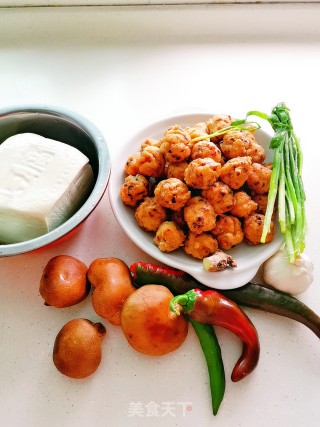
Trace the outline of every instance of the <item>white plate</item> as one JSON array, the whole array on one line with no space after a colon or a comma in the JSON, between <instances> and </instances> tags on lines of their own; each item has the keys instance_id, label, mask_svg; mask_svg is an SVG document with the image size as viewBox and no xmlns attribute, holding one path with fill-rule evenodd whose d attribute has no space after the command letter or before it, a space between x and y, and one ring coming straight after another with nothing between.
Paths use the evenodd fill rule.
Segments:
<instances>
[{"instance_id":1,"label":"white plate","mask_svg":"<svg viewBox=\"0 0 320 427\"><path fill-rule=\"evenodd\" d=\"M131 240L145 252L160 262L172 267L183 270L205 285L218 289L230 289L242 286L254 277L262 263L279 250L283 243L283 238L277 226L274 240L270 244L250 246L245 243L238 245L228 252L232 255L237 263L237 267L218 272L208 272L203 269L202 261L193 258L185 253L182 249L169 253L162 253L153 242L154 233L147 233L138 226L134 217L134 210L123 204L119 195L120 188L124 181L125 176L124 171L125 162L130 155L139 150L141 143L148 138L161 138L168 127L175 124L182 126L191 126L199 122L207 121L213 114L190 114L166 118L148 126L136 134L122 146L113 160L113 164L109 186L109 194L112 210L120 225ZM260 129L256 133L257 140L266 149L267 155L266 161L272 161L272 152L268 148L271 136Z\"/></svg>"}]
</instances>

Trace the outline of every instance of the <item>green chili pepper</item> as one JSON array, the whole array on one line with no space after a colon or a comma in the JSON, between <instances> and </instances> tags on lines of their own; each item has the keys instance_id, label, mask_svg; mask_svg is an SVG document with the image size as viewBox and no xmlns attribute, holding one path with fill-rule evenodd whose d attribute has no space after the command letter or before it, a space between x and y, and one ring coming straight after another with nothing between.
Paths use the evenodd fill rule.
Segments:
<instances>
[{"instance_id":1,"label":"green chili pepper","mask_svg":"<svg viewBox=\"0 0 320 427\"><path fill-rule=\"evenodd\" d=\"M263 285L250 282L239 288L228 290L219 290L219 292L228 297L237 304L248 307L276 314L299 322L315 333L318 338L320 338L320 317L304 303L296 298L290 295ZM186 292L191 289L198 288L203 290L212 289L200 283L188 274L180 270L176 270L171 268L160 267L156 265L138 262L131 265L130 269L135 285L140 286L151 283L158 284L162 284L168 287L174 295Z\"/></svg>"},{"instance_id":2,"label":"green chili pepper","mask_svg":"<svg viewBox=\"0 0 320 427\"><path fill-rule=\"evenodd\" d=\"M172 293L176 295L182 293L184 293L193 288L199 288L204 290L209 288L204 285L202 285L198 282L190 275L181 270L175 269L168 267L163 267L150 263L136 262L130 266L130 270L133 280L137 287L147 284L160 284L165 286L170 289Z\"/></svg>"},{"instance_id":3,"label":"green chili pepper","mask_svg":"<svg viewBox=\"0 0 320 427\"><path fill-rule=\"evenodd\" d=\"M243 346L242 353L235 365L231 377L232 381L236 382L242 380L254 370L258 363L260 352L260 347L258 335L256 329L251 321L244 311L235 303L228 298L217 291L212 289L204 291L197 289L192 289L185 293L173 297L170 303L170 308L177 316L181 312L188 314L189 317L199 322L207 324L220 326L229 330L235 334L242 340Z\"/></svg>"},{"instance_id":4,"label":"green chili pepper","mask_svg":"<svg viewBox=\"0 0 320 427\"><path fill-rule=\"evenodd\" d=\"M209 377L213 414L216 415L224 396L225 388L225 372L219 343L212 325L199 322L187 316L195 331L199 340L207 365ZM190 276L186 278L186 273L179 270L171 269L165 269L165 275L163 267L159 267L153 264L146 264L138 262L131 265L130 270L133 277L135 285L139 287L143 285L152 283L157 284L161 284L168 287L174 294L183 293L191 289L194 279Z\"/></svg>"},{"instance_id":5,"label":"green chili pepper","mask_svg":"<svg viewBox=\"0 0 320 427\"><path fill-rule=\"evenodd\" d=\"M212 408L213 414L216 415L224 396L225 390L225 372L219 343L212 325L199 322L193 319L189 316L186 316L192 325L198 337L207 364L209 377L211 396Z\"/></svg>"},{"instance_id":6,"label":"green chili pepper","mask_svg":"<svg viewBox=\"0 0 320 427\"><path fill-rule=\"evenodd\" d=\"M292 319L304 325L316 334L317 337L320 338L320 317L305 304L301 301L290 295L280 291L269 288L269 287L254 283L250 283L240 288L221 291L222 293L238 304L268 312Z\"/></svg>"}]
</instances>

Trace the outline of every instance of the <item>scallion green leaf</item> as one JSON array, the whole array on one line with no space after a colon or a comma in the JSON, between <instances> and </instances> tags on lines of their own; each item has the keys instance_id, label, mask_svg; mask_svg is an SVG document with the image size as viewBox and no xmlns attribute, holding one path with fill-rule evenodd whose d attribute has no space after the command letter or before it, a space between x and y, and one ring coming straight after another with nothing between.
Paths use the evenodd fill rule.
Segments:
<instances>
[{"instance_id":1,"label":"scallion green leaf","mask_svg":"<svg viewBox=\"0 0 320 427\"><path fill-rule=\"evenodd\" d=\"M272 127L275 133L270 143L270 148L274 150L273 164L266 212L261 240L262 244L266 241L266 237L270 230L270 226L274 210L275 201L278 197L278 216L281 231L284 235L286 248L290 262L294 262L298 255L304 251L305 245L306 224L305 201L306 197L302 180L302 170L303 158L300 143L293 129L289 108L283 103L279 103L272 111L270 115L256 111L251 111L247 113L247 117L254 115L268 121Z\"/></svg>"}]
</instances>

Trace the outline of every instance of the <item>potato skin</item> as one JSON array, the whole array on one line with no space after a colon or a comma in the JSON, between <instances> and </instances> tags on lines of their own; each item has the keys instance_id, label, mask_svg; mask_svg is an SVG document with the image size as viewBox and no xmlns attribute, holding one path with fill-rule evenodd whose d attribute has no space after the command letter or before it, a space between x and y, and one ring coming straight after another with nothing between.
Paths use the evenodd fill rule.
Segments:
<instances>
[{"instance_id":1,"label":"potato skin","mask_svg":"<svg viewBox=\"0 0 320 427\"><path fill-rule=\"evenodd\" d=\"M49 260L42 273L39 290L40 294L45 301L46 305L53 306L59 308L69 307L78 303L85 299L89 293L90 288L88 285L86 276L87 270L87 266L81 261L74 257L67 255L58 255Z\"/></svg>"},{"instance_id":2,"label":"potato skin","mask_svg":"<svg viewBox=\"0 0 320 427\"><path fill-rule=\"evenodd\" d=\"M120 326L120 313L125 300L137 289L133 286L129 269L127 265L121 260L117 258L98 258L91 263L88 269L87 276L89 281L94 288L92 295L92 304L94 309L97 314L106 319L113 325Z\"/></svg>"},{"instance_id":3,"label":"potato skin","mask_svg":"<svg viewBox=\"0 0 320 427\"><path fill-rule=\"evenodd\" d=\"M130 295L124 304L121 313L121 326L128 343L137 351L149 356L158 356L166 354L175 350L183 343L187 335L188 329L188 323L184 315L177 315L170 311L169 304L173 294L164 286L151 284L143 286Z\"/></svg>"},{"instance_id":4,"label":"potato skin","mask_svg":"<svg viewBox=\"0 0 320 427\"><path fill-rule=\"evenodd\" d=\"M106 332L104 326L100 323L94 323L86 319L81 318L74 319L65 324L59 332L55 340L53 351L53 361L57 369L63 374L69 377L79 379L84 378L90 375L97 369L100 364L102 356L101 341Z\"/></svg>"}]
</instances>

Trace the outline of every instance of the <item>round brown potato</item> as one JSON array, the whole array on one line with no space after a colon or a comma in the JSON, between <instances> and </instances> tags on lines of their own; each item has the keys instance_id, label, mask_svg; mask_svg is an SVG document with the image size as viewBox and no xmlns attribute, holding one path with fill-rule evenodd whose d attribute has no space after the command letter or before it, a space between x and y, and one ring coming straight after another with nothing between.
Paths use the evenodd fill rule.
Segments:
<instances>
[{"instance_id":1,"label":"round brown potato","mask_svg":"<svg viewBox=\"0 0 320 427\"><path fill-rule=\"evenodd\" d=\"M147 355L156 356L164 355L177 349L184 341L187 335L188 329L188 323L183 314L177 315L172 312L169 307L170 300L173 298L173 294L164 286L151 284L143 286L135 291L125 302L121 314L121 325L125 336L131 346L137 351Z\"/></svg>"},{"instance_id":2,"label":"round brown potato","mask_svg":"<svg viewBox=\"0 0 320 427\"><path fill-rule=\"evenodd\" d=\"M90 286L88 285L86 276L87 270L87 266L78 259L68 255L61 255L51 258L44 269L41 277L39 290L40 294L44 300L46 305L53 306L59 308L69 307L78 303L85 299L89 292Z\"/></svg>"},{"instance_id":3,"label":"round brown potato","mask_svg":"<svg viewBox=\"0 0 320 427\"><path fill-rule=\"evenodd\" d=\"M90 264L87 275L89 281L94 288L92 295L92 305L96 313L109 321L112 325L120 326L120 313L123 305L128 296L134 292L136 288L133 286L128 266L121 260L117 258L100 258L95 260Z\"/></svg>"},{"instance_id":4,"label":"round brown potato","mask_svg":"<svg viewBox=\"0 0 320 427\"><path fill-rule=\"evenodd\" d=\"M100 323L94 323L86 319L81 318L74 319L65 324L59 332L55 340L53 351L53 362L57 369L63 374L69 377L79 379L84 378L92 374L97 369L100 364L102 356L101 343L102 339L106 332L105 327Z\"/></svg>"}]
</instances>

